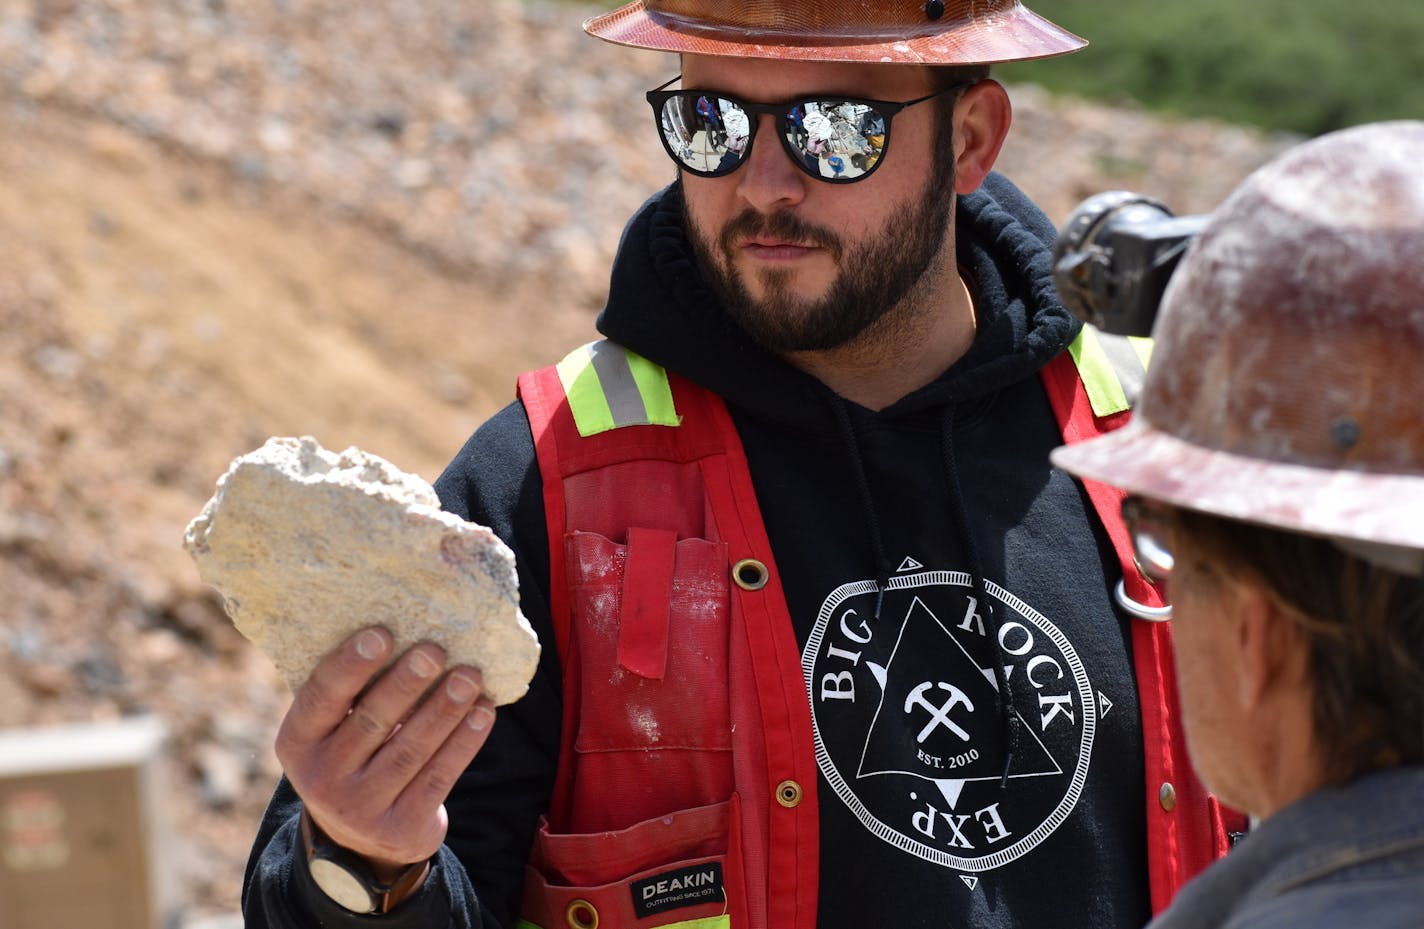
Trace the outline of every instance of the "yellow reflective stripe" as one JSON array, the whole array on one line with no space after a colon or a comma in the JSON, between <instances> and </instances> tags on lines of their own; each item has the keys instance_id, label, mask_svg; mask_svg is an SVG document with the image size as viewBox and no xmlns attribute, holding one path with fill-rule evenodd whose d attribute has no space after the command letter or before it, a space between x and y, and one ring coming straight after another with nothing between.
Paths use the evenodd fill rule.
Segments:
<instances>
[{"instance_id":1,"label":"yellow reflective stripe","mask_svg":"<svg viewBox=\"0 0 1424 929\"><path fill-rule=\"evenodd\" d=\"M730 929L731 923L729 914L725 914L717 916L708 917L664 925L663 929Z\"/></svg>"},{"instance_id":2,"label":"yellow reflective stripe","mask_svg":"<svg viewBox=\"0 0 1424 929\"><path fill-rule=\"evenodd\" d=\"M556 367L580 435L587 436L610 430L615 427L612 414L592 362L591 343L569 353Z\"/></svg>"},{"instance_id":3,"label":"yellow reflective stripe","mask_svg":"<svg viewBox=\"0 0 1424 929\"><path fill-rule=\"evenodd\" d=\"M663 368L612 342L600 341L583 346L566 356L556 367L580 435L586 437L624 426L637 425L676 426L680 424L666 372Z\"/></svg>"},{"instance_id":4,"label":"yellow reflective stripe","mask_svg":"<svg viewBox=\"0 0 1424 929\"><path fill-rule=\"evenodd\" d=\"M1095 415L1101 417L1125 410L1130 406L1111 364L1099 341L1097 330L1085 325L1069 348Z\"/></svg>"},{"instance_id":5,"label":"yellow reflective stripe","mask_svg":"<svg viewBox=\"0 0 1424 929\"><path fill-rule=\"evenodd\" d=\"M1149 368L1155 340L1149 337L1131 336L1128 339L1129 344L1133 349L1145 370Z\"/></svg>"},{"instance_id":6,"label":"yellow reflective stripe","mask_svg":"<svg viewBox=\"0 0 1424 929\"><path fill-rule=\"evenodd\" d=\"M630 369L643 401L648 425L679 426L682 418L677 414L665 369L632 352L626 352Z\"/></svg>"},{"instance_id":7,"label":"yellow reflective stripe","mask_svg":"<svg viewBox=\"0 0 1424 929\"><path fill-rule=\"evenodd\" d=\"M1141 390L1153 347L1152 339L1144 337L1125 337L1102 333L1090 326L1084 326L1069 349L1083 383L1095 416L1102 417L1130 409L1135 403Z\"/></svg>"}]
</instances>

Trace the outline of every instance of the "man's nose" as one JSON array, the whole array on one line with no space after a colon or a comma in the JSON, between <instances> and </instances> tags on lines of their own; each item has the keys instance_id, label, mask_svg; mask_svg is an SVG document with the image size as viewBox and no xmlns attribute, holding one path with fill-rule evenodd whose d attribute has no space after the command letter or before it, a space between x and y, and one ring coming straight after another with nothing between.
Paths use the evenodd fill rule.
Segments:
<instances>
[{"instance_id":1,"label":"man's nose","mask_svg":"<svg viewBox=\"0 0 1424 929\"><path fill-rule=\"evenodd\" d=\"M760 114L755 141L736 175L738 179L738 194L751 206L764 214L799 203L804 199L809 178L802 169L793 163L780 138L776 119L770 114Z\"/></svg>"}]
</instances>

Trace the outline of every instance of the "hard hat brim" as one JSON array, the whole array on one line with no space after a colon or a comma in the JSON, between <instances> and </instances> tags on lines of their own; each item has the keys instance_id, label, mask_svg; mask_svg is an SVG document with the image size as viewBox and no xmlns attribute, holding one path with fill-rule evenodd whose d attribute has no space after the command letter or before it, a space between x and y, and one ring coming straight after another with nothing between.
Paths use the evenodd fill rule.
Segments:
<instances>
[{"instance_id":1,"label":"hard hat brim","mask_svg":"<svg viewBox=\"0 0 1424 929\"><path fill-rule=\"evenodd\" d=\"M910 36L815 36L720 27L714 30L683 17L648 11L640 0L590 19L583 24L586 33L614 44L659 51L714 56L812 61L932 65L986 64L1051 57L1076 51L1089 43L1016 3L1002 11L970 19L943 22L932 31Z\"/></svg>"},{"instance_id":2,"label":"hard hat brim","mask_svg":"<svg viewBox=\"0 0 1424 929\"><path fill-rule=\"evenodd\" d=\"M1151 426L1139 416L1126 426L1110 434L1053 450L1051 463L1080 478L1096 480L1139 495L1184 508L1294 532L1424 549L1424 474L1390 473L1316 467L1248 457L1190 443Z\"/></svg>"}]
</instances>

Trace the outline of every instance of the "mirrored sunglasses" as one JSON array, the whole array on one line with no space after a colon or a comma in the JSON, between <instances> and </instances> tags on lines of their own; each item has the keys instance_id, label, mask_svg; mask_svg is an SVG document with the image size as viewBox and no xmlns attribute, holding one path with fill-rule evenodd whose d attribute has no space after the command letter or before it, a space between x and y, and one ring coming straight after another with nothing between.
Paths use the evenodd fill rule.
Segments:
<instances>
[{"instance_id":1,"label":"mirrored sunglasses","mask_svg":"<svg viewBox=\"0 0 1424 929\"><path fill-rule=\"evenodd\" d=\"M1168 540L1167 526L1159 514L1140 497L1129 496L1122 502L1122 515L1131 540L1135 560L1139 569L1147 579L1160 583L1168 580L1173 570L1175 559Z\"/></svg>"},{"instance_id":2,"label":"mirrored sunglasses","mask_svg":"<svg viewBox=\"0 0 1424 929\"><path fill-rule=\"evenodd\" d=\"M664 149L682 169L701 177L720 177L735 171L750 154L762 113L773 117L782 146L793 162L809 176L830 183L850 183L868 178L881 164L888 150L892 118L903 109L961 89L972 82L957 83L931 94L903 102L880 101L825 94L776 104L755 104L712 90L665 90L680 79L680 75L646 94L655 115Z\"/></svg>"}]
</instances>

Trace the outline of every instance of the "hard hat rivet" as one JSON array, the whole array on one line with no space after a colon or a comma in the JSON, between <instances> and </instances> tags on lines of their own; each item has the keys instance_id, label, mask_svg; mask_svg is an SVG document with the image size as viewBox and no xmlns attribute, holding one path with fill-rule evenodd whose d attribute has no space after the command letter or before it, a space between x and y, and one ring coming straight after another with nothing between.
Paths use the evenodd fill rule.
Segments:
<instances>
[{"instance_id":1,"label":"hard hat rivet","mask_svg":"<svg viewBox=\"0 0 1424 929\"><path fill-rule=\"evenodd\" d=\"M929 20L937 21L944 15L945 7L943 0L927 0L925 7L925 12Z\"/></svg>"},{"instance_id":2,"label":"hard hat rivet","mask_svg":"<svg viewBox=\"0 0 1424 929\"><path fill-rule=\"evenodd\" d=\"M1330 426L1330 438L1337 447L1343 450L1347 450L1354 447L1360 440L1361 429L1359 424L1354 418L1347 416L1338 417Z\"/></svg>"}]
</instances>

